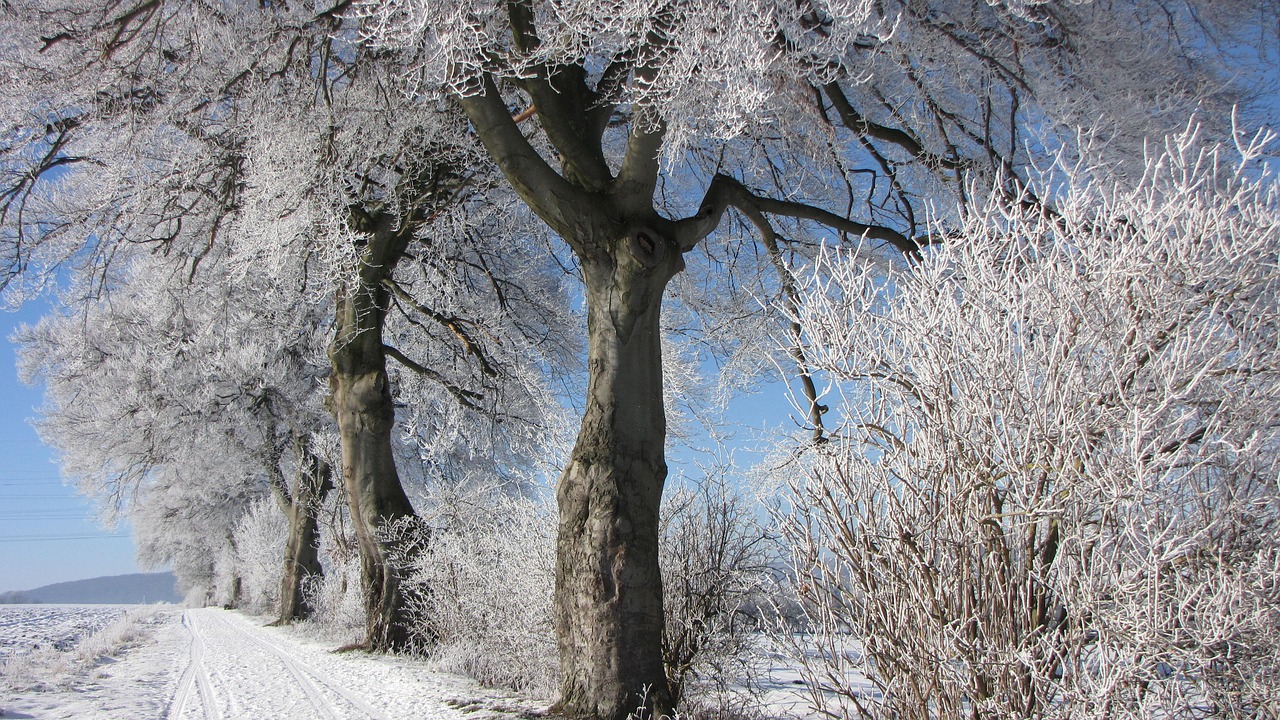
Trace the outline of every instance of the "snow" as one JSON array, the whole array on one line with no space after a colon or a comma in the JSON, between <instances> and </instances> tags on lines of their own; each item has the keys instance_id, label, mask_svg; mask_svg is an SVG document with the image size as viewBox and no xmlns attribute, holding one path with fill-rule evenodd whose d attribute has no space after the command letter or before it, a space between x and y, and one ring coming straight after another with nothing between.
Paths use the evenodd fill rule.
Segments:
<instances>
[{"instance_id":1,"label":"snow","mask_svg":"<svg viewBox=\"0 0 1280 720\"><path fill-rule=\"evenodd\" d=\"M316 637L315 626L270 627L267 619L216 608L184 609L172 606L0 605L0 718L73 718L195 720L275 719L496 720L545 716L549 702L485 688L470 679L436 670L424 658L335 651L333 643ZM798 674L781 655L768 654L768 672L755 684L755 699L763 716L811 716Z\"/></svg>"},{"instance_id":2,"label":"snow","mask_svg":"<svg viewBox=\"0 0 1280 720\"><path fill-rule=\"evenodd\" d=\"M352 652L334 652L332 646L307 637L305 628L263 627L263 620L215 608L184 610L164 606L148 609L93 606L9 606L0 608L0 643L10 649L0 665L0 715L6 718L153 718L180 719L289 718L462 719L514 718L546 713L547 703L483 688L467 678L432 671L423 659ZM95 657L86 662L40 663L36 655L57 652L69 657L111 626L127 616L140 634L112 657ZM32 667L58 674L32 683Z\"/></svg>"},{"instance_id":3,"label":"snow","mask_svg":"<svg viewBox=\"0 0 1280 720\"><path fill-rule=\"evenodd\" d=\"M74 648L81 637L91 635L127 610L129 606L111 605L0 605L0 658L9 659L43 648L52 648L60 651Z\"/></svg>"}]
</instances>

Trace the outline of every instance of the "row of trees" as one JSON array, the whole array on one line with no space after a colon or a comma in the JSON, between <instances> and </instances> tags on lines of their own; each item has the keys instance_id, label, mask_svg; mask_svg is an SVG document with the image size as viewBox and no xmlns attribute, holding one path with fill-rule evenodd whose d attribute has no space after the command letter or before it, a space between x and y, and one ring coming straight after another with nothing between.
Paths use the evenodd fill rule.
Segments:
<instances>
[{"instance_id":1,"label":"row of trees","mask_svg":"<svg viewBox=\"0 0 1280 720\"><path fill-rule=\"evenodd\" d=\"M558 480L553 616L559 657L561 712L605 718L672 713L676 696L662 653L668 628L659 545L668 440L663 338L681 337L734 384L775 374L769 353L794 381L808 441L825 458L851 410L833 409L819 387L841 362L822 353L832 317L805 313L850 267L819 262L825 247L857 247L855 265L892 278L868 307L922 294L903 278L928 277L930 248L984 238L991 207L1016 208L1059 229L1154 253L1154 244L1062 219L1071 194L1035 171L1047 161L1097 156L1092 181L1142 186L1145 138L1162 136L1198 113L1203 142L1233 137L1228 105L1249 109L1275 46L1270 2L1019 3L886 2L661 4L543 1L275 3L9 1L1 29L6 38L0 221L5 291L12 299L62 281L70 310L26 333L27 368L51 388L45 435L63 450L70 475L135 518L145 552L195 576L208 538L226 539L257 496L271 494L290 522L282 620L306 614L300 578L316 571L316 513L331 483L340 486L359 551L368 646L388 650L414 641L404 574L431 537L386 529L419 526L407 488L495 484L516 489L558 461L560 398L569 396L582 421ZM819 574L841 599L880 596L845 583L871 560L861 556ZM919 469L892 471L883 448L843 454L886 474L890 496ZM932 437L896 415L878 425L906 446ZM993 693L984 679L935 711L978 707ZM987 379L988 366L955 359L950 374ZM836 343L834 353L868 363L879 350ZM918 358L886 361L891 372L917 373ZM821 541L801 569L829 561ZM865 330L879 318L867 310L848 318ZM1012 269L1019 258L1000 251L989 262ZM1022 363L1026 344L995 349ZM573 304L585 304L585 345Z\"/></svg>"}]
</instances>

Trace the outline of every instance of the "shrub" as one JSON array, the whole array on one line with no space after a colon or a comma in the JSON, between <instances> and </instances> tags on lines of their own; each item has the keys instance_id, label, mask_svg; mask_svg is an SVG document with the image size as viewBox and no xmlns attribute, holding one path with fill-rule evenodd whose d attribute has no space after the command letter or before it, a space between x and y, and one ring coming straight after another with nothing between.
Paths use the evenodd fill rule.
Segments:
<instances>
[{"instance_id":1,"label":"shrub","mask_svg":"<svg viewBox=\"0 0 1280 720\"><path fill-rule=\"evenodd\" d=\"M270 498L262 498L253 503L237 525L233 535L235 572L239 579L238 605L251 612L270 613L278 611L284 566L284 551L288 533L288 523L282 512Z\"/></svg>"},{"instance_id":2,"label":"shrub","mask_svg":"<svg viewBox=\"0 0 1280 720\"><path fill-rule=\"evenodd\" d=\"M684 714L715 715L744 702L741 696L759 669L761 606L769 604L780 554L776 539L770 536L756 516L759 509L749 496L729 483L729 464L710 468L697 483L688 481L670 486L664 499L661 522L660 557L664 588L665 628L663 638L663 659L673 696Z\"/></svg>"},{"instance_id":3,"label":"shrub","mask_svg":"<svg viewBox=\"0 0 1280 720\"><path fill-rule=\"evenodd\" d=\"M404 589L409 596L420 636L432 645L431 655L442 669L466 674L483 683L541 695L551 695L558 686L558 660L551 614L551 595L554 588L554 556L556 525L555 513L541 500L493 493L480 493L450 498L439 504L430 540L411 562Z\"/></svg>"},{"instance_id":4,"label":"shrub","mask_svg":"<svg viewBox=\"0 0 1280 720\"><path fill-rule=\"evenodd\" d=\"M1101 182L1078 170L1046 182L1054 207L994 201L916 265L883 277L850 258L830 258L819 270L827 278L796 319L810 336L809 358L838 384L843 424L789 480L793 508L786 531L818 651L799 656L816 708L845 717L1259 717L1275 710L1280 684L1280 330L1280 221L1275 181L1246 162L1199 148L1189 133L1152 158L1136 188Z\"/></svg>"},{"instance_id":5,"label":"shrub","mask_svg":"<svg viewBox=\"0 0 1280 720\"><path fill-rule=\"evenodd\" d=\"M344 517L338 498L339 493L334 493L326 514L333 519L321 530L319 554L324 574L309 576L303 580L303 592L313 612L307 622L340 645L350 645L364 641L365 625L365 608L361 594L360 563L356 538L341 522Z\"/></svg>"}]
</instances>

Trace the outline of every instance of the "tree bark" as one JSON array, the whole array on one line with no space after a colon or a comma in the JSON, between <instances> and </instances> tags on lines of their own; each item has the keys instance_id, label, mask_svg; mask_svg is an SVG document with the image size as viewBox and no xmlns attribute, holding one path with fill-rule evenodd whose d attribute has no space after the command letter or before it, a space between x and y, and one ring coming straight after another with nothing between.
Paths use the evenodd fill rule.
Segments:
<instances>
[{"instance_id":1,"label":"tree bark","mask_svg":"<svg viewBox=\"0 0 1280 720\"><path fill-rule=\"evenodd\" d=\"M330 466L314 454L300 438L295 437L295 446L300 468L288 515L289 533L285 550L285 568L282 581L279 623L284 624L309 618L314 610L304 595L304 581L310 576L320 576L323 572L318 553L318 516L325 497L332 488L332 472Z\"/></svg>"},{"instance_id":2,"label":"tree bark","mask_svg":"<svg viewBox=\"0 0 1280 720\"><path fill-rule=\"evenodd\" d=\"M683 265L677 244L649 227L631 227L599 252L583 257L588 314L589 382L586 409L573 454L558 484L559 522L555 616L563 682L558 710L568 715L622 720L643 707L650 718L672 714L672 702L662 662L663 602L658 556L659 506L666 476L663 376L659 322L662 297L667 282Z\"/></svg>"},{"instance_id":3,"label":"tree bark","mask_svg":"<svg viewBox=\"0 0 1280 720\"><path fill-rule=\"evenodd\" d=\"M401 589L401 571L395 559L396 544L379 534L383 526L416 515L399 479L393 456L392 437L395 416L383 345L382 330L389 299L383 280L390 276L409 239L409 233L397 232L390 218L383 217L372 222L356 285L340 289L336 302L335 336L328 351L332 369L330 380L332 410L339 426L342 451L342 476L361 558L362 584L366 614L366 644L375 651L407 648L411 639L410 624Z\"/></svg>"}]
</instances>

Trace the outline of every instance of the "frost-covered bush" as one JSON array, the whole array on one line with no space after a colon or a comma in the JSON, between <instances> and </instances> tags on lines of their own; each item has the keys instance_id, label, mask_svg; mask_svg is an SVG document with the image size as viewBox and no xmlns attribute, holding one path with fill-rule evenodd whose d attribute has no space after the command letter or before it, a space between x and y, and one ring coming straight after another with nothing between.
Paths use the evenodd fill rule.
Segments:
<instances>
[{"instance_id":1,"label":"frost-covered bush","mask_svg":"<svg viewBox=\"0 0 1280 720\"><path fill-rule=\"evenodd\" d=\"M543 695L552 695L558 684L558 661L551 611L551 598L554 587L556 517L552 508L542 500L494 493L468 494L441 502L429 542L411 561L404 590L410 597L419 635L432 646L432 656L442 669L464 673L483 683Z\"/></svg>"},{"instance_id":2,"label":"frost-covered bush","mask_svg":"<svg viewBox=\"0 0 1280 720\"><path fill-rule=\"evenodd\" d=\"M788 478L793 506L786 531L817 648L799 658L816 708L836 716L888 718L1028 717L1115 718L1273 717L1280 704L1280 289L1280 197L1275 179L1239 155L1198 147L1193 133L1172 140L1130 187L1103 181L1078 168L1049 179L1040 190L1053 204L992 202L914 266L885 276L848 257L827 258L796 321L806 329L810 361L835 383L832 404L842 423Z\"/></svg>"},{"instance_id":3,"label":"frost-covered bush","mask_svg":"<svg viewBox=\"0 0 1280 720\"><path fill-rule=\"evenodd\" d=\"M779 547L760 522L756 502L740 488L732 486L727 475L732 466L719 465L709 469L700 480L673 484L664 492L659 549L664 588L665 631L663 637L663 659L672 692L684 715L715 713L745 700L740 692L760 670L760 606L770 604L769 594L775 582L772 573L780 557Z\"/></svg>"},{"instance_id":4,"label":"frost-covered bush","mask_svg":"<svg viewBox=\"0 0 1280 720\"><path fill-rule=\"evenodd\" d=\"M213 554L211 583L206 596L213 604L228 607L235 607L239 605L241 596L241 581L235 549L232 540L229 538L212 550Z\"/></svg>"},{"instance_id":5,"label":"frost-covered bush","mask_svg":"<svg viewBox=\"0 0 1280 720\"><path fill-rule=\"evenodd\" d=\"M239 578L239 606L252 612L267 613L277 611L284 567L284 552L288 534L288 523L282 512L270 498L262 498L254 503L238 523L233 534L235 570Z\"/></svg>"},{"instance_id":6,"label":"frost-covered bush","mask_svg":"<svg viewBox=\"0 0 1280 720\"><path fill-rule=\"evenodd\" d=\"M404 588L413 605L418 634L442 669L463 673L488 684L544 695L553 694L560 679L551 605L555 581L556 510L545 500L497 493L475 493L439 499L432 529L419 538ZM698 484L671 489L664 508L660 551L663 570L668 632L664 638L664 660L674 687L685 688L690 707L720 706L732 701L728 689L750 674L759 650L755 643L759 615L754 611L768 585L774 547L756 521L750 500L727 483L721 467Z\"/></svg>"},{"instance_id":7,"label":"frost-covered bush","mask_svg":"<svg viewBox=\"0 0 1280 720\"><path fill-rule=\"evenodd\" d=\"M324 573L305 578L303 592L313 612L308 622L322 629L322 634L343 645L355 644L363 640L365 629L365 612L361 588L359 555L355 534L339 522L334 522L323 528L320 534L319 556ZM343 514L336 508L328 513L341 521Z\"/></svg>"}]
</instances>

